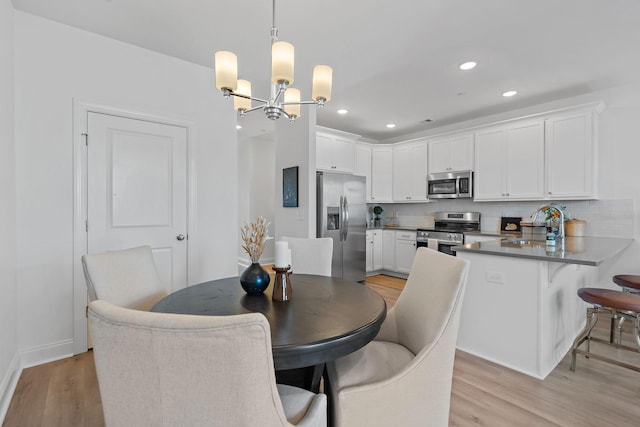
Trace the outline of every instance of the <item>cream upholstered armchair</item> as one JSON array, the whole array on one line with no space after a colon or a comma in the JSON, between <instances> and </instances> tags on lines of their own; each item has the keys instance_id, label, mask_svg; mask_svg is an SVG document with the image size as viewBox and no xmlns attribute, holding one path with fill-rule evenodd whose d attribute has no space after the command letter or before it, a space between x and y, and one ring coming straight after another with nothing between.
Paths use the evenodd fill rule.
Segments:
<instances>
[{"instance_id":1,"label":"cream upholstered armchair","mask_svg":"<svg viewBox=\"0 0 640 427\"><path fill-rule=\"evenodd\" d=\"M289 386L276 385L272 353L269 324L261 313L226 316L200 316L145 312L118 307L105 301L96 300L89 304L89 316L93 332L95 361L106 426L294 426L314 427L327 426L326 396Z\"/></svg>"},{"instance_id":2,"label":"cream upholstered armchair","mask_svg":"<svg viewBox=\"0 0 640 427\"><path fill-rule=\"evenodd\" d=\"M304 238L282 237L282 240L288 242L291 253L291 262L293 273L318 275L331 277L332 271L333 239L329 237L321 238Z\"/></svg>"},{"instance_id":3,"label":"cream upholstered armchair","mask_svg":"<svg viewBox=\"0 0 640 427\"><path fill-rule=\"evenodd\" d=\"M468 273L468 261L425 248L418 248L408 280L396 304L389 312L376 338L360 350L327 365L331 404L335 427L366 426L447 426L448 422L452 376L461 306Z\"/></svg>"},{"instance_id":4,"label":"cream upholstered armchair","mask_svg":"<svg viewBox=\"0 0 640 427\"><path fill-rule=\"evenodd\" d=\"M147 311L158 301L167 294L161 283L154 261L150 246L142 246L133 248L96 254L88 254L81 257L90 300L102 299L123 307Z\"/></svg>"}]
</instances>

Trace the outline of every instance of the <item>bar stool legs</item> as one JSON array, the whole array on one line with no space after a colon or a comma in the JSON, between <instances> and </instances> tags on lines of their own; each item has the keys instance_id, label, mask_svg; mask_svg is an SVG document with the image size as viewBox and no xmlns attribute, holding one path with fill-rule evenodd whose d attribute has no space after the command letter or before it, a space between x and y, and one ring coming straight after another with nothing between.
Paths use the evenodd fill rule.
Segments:
<instances>
[{"instance_id":1,"label":"bar stool legs","mask_svg":"<svg viewBox=\"0 0 640 427\"><path fill-rule=\"evenodd\" d=\"M606 289L590 288L583 288L578 290L578 296L586 302L594 305L587 309L587 321L585 327L575 339L572 348L572 356L570 370L575 373L577 354L583 354L588 358L593 358L640 372L640 366L629 364L591 352L591 341L607 344L616 348L640 353L640 295L631 294L624 292ZM610 319L609 340L601 339L590 335L597 322L600 313L606 313ZM629 319L632 323L632 332L636 347L627 346L622 344L622 327L625 319ZM586 351L578 348L586 341Z\"/></svg>"},{"instance_id":2,"label":"bar stool legs","mask_svg":"<svg viewBox=\"0 0 640 427\"><path fill-rule=\"evenodd\" d=\"M586 339L587 343L586 356L590 353L591 331L595 326L597 322L598 318L597 313L599 309L597 307L587 308L587 321L585 327L582 332L578 335L574 341L572 348L572 358L570 367L570 371L575 372L576 359L578 348Z\"/></svg>"}]
</instances>

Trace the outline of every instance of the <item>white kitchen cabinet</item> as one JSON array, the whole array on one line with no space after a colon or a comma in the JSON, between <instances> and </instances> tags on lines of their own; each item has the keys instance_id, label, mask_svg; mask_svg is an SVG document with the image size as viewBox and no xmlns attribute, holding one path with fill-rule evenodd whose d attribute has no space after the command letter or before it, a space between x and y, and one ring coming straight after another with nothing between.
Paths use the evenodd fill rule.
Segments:
<instances>
[{"instance_id":1,"label":"white kitchen cabinet","mask_svg":"<svg viewBox=\"0 0 640 427\"><path fill-rule=\"evenodd\" d=\"M352 173L354 168L354 145L352 141L339 140L320 134L316 134L316 169L338 172Z\"/></svg>"},{"instance_id":2,"label":"white kitchen cabinet","mask_svg":"<svg viewBox=\"0 0 640 427\"><path fill-rule=\"evenodd\" d=\"M395 271L408 274L410 272L416 252L416 232L404 231L395 231Z\"/></svg>"},{"instance_id":3,"label":"white kitchen cabinet","mask_svg":"<svg viewBox=\"0 0 640 427\"><path fill-rule=\"evenodd\" d=\"M382 202L392 202L392 185L393 155L392 146L372 147L371 192L371 201L375 203Z\"/></svg>"},{"instance_id":4,"label":"white kitchen cabinet","mask_svg":"<svg viewBox=\"0 0 640 427\"><path fill-rule=\"evenodd\" d=\"M426 142L399 144L393 147L393 200L399 202L423 202L427 200L426 194L427 188L426 182L427 168L427 154L428 150Z\"/></svg>"},{"instance_id":5,"label":"white kitchen cabinet","mask_svg":"<svg viewBox=\"0 0 640 427\"><path fill-rule=\"evenodd\" d=\"M394 230L382 230L382 268L386 270L392 271L396 270L396 259L395 248L396 250L395 240L396 238Z\"/></svg>"},{"instance_id":6,"label":"white kitchen cabinet","mask_svg":"<svg viewBox=\"0 0 640 427\"><path fill-rule=\"evenodd\" d=\"M383 239L382 230L373 230L373 271L381 270L383 267Z\"/></svg>"},{"instance_id":7,"label":"white kitchen cabinet","mask_svg":"<svg viewBox=\"0 0 640 427\"><path fill-rule=\"evenodd\" d=\"M372 159L372 151L369 145L361 143L355 143L355 157L354 174L357 175L366 177L366 201L371 203L371 181Z\"/></svg>"},{"instance_id":8,"label":"white kitchen cabinet","mask_svg":"<svg viewBox=\"0 0 640 427\"><path fill-rule=\"evenodd\" d=\"M382 230L376 230L367 230L366 233L367 246L366 253L366 272L381 270L383 267L383 243Z\"/></svg>"},{"instance_id":9,"label":"white kitchen cabinet","mask_svg":"<svg viewBox=\"0 0 640 427\"><path fill-rule=\"evenodd\" d=\"M545 196L550 199L577 199L594 198L596 194L595 160L594 115L593 111L583 111L562 114L548 118L545 122L545 165L546 181Z\"/></svg>"},{"instance_id":10,"label":"white kitchen cabinet","mask_svg":"<svg viewBox=\"0 0 640 427\"><path fill-rule=\"evenodd\" d=\"M366 230L366 253L365 272L369 272L373 270L373 230Z\"/></svg>"},{"instance_id":11,"label":"white kitchen cabinet","mask_svg":"<svg viewBox=\"0 0 640 427\"><path fill-rule=\"evenodd\" d=\"M475 151L474 200L525 200L542 199L544 195L544 122L540 120L524 120L478 130L475 135L476 144Z\"/></svg>"},{"instance_id":12,"label":"white kitchen cabinet","mask_svg":"<svg viewBox=\"0 0 640 427\"><path fill-rule=\"evenodd\" d=\"M473 133L467 133L434 140L428 142L428 170L430 174L435 173L459 171L473 170L474 166L474 158Z\"/></svg>"}]
</instances>

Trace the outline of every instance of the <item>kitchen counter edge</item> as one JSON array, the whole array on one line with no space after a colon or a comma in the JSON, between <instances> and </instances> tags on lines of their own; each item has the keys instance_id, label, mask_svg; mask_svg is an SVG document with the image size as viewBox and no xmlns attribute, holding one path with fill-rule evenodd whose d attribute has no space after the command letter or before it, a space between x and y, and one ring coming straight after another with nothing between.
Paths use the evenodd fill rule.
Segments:
<instances>
[{"instance_id":1,"label":"kitchen counter edge","mask_svg":"<svg viewBox=\"0 0 640 427\"><path fill-rule=\"evenodd\" d=\"M631 238L589 237L567 237L552 250L548 250L545 245L519 246L511 243L507 240L498 240L474 243L453 247L452 251L463 252L519 258L562 263L596 266L618 255L628 247L635 240Z\"/></svg>"}]
</instances>

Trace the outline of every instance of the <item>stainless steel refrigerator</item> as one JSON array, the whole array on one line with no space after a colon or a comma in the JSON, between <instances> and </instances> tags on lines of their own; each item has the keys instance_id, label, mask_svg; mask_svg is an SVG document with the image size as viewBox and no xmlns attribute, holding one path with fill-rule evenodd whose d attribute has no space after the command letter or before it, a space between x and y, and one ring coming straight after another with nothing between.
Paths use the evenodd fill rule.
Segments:
<instances>
[{"instance_id":1,"label":"stainless steel refrigerator","mask_svg":"<svg viewBox=\"0 0 640 427\"><path fill-rule=\"evenodd\" d=\"M361 281L365 279L366 257L366 195L365 191L366 181L365 177L338 173L322 172L317 172L317 237L329 237L333 238L332 276L354 281Z\"/></svg>"}]
</instances>

